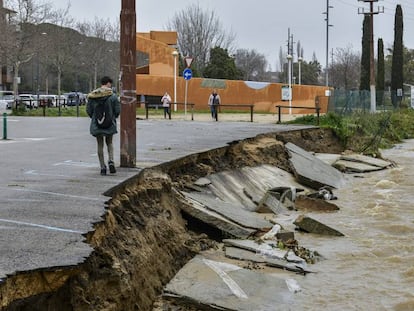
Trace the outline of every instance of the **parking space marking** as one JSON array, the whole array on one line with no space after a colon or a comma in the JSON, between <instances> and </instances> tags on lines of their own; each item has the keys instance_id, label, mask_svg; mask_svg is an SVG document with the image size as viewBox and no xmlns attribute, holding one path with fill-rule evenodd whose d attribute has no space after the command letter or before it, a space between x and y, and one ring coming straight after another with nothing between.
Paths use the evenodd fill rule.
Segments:
<instances>
[{"instance_id":1,"label":"parking space marking","mask_svg":"<svg viewBox=\"0 0 414 311\"><path fill-rule=\"evenodd\" d=\"M0 218L0 222L28 226L32 227L36 227L49 230L64 232L73 233L82 234L85 232L75 230L67 229L56 227L49 226L32 223L22 222L23 221L18 221L3 219Z\"/></svg>"},{"instance_id":2,"label":"parking space marking","mask_svg":"<svg viewBox=\"0 0 414 311\"><path fill-rule=\"evenodd\" d=\"M44 194L48 194L56 196L60 196L64 197L80 199L86 200L99 201L103 201L103 199L99 198L95 198L80 196L67 194L61 193L52 192L35 190L31 189L25 189L9 187L0 187L0 189L5 189L14 191L29 192Z\"/></svg>"},{"instance_id":3,"label":"parking space marking","mask_svg":"<svg viewBox=\"0 0 414 311\"><path fill-rule=\"evenodd\" d=\"M55 166L59 166L64 165L69 166L86 167L98 167L97 163L79 162L81 161L65 160L67 161L59 162L52 165Z\"/></svg>"}]
</instances>

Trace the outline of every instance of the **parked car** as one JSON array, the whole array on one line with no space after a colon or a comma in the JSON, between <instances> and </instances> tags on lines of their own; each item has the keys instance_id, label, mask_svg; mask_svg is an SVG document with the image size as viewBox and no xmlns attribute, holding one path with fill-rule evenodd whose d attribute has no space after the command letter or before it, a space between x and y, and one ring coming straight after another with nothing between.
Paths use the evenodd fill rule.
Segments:
<instances>
[{"instance_id":1,"label":"parked car","mask_svg":"<svg viewBox=\"0 0 414 311\"><path fill-rule=\"evenodd\" d=\"M83 93L77 92L72 92L68 93L65 93L64 95L67 99L67 100L66 104L69 106L73 106L85 104L85 98Z\"/></svg>"},{"instance_id":2,"label":"parked car","mask_svg":"<svg viewBox=\"0 0 414 311\"><path fill-rule=\"evenodd\" d=\"M40 104L41 106L52 107L56 107L57 105L57 100L58 96L56 95L49 94L45 94L43 95L39 95Z\"/></svg>"},{"instance_id":3,"label":"parked car","mask_svg":"<svg viewBox=\"0 0 414 311\"><path fill-rule=\"evenodd\" d=\"M12 91L6 91L2 90L1 92L0 90L0 100L6 102L6 107L7 109L11 109L13 105L14 99L14 92Z\"/></svg>"},{"instance_id":4,"label":"parked car","mask_svg":"<svg viewBox=\"0 0 414 311\"><path fill-rule=\"evenodd\" d=\"M37 108L38 106L38 102L37 97L36 95L28 94L19 94L17 100L19 104L25 104L27 108Z\"/></svg>"}]
</instances>

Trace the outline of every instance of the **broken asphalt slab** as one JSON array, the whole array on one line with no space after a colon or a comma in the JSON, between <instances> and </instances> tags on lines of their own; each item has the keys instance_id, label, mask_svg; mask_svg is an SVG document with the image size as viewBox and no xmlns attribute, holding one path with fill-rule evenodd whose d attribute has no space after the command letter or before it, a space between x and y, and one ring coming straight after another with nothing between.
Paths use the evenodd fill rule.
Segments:
<instances>
[{"instance_id":1,"label":"broken asphalt slab","mask_svg":"<svg viewBox=\"0 0 414 311\"><path fill-rule=\"evenodd\" d=\"M198 255L185 265L176 275L164 289L163 296L180 303L189 304L198 307L216 310L235 310L244 311L259 310L264 311L289 310L291 305L294 301L295 292L301 291L295 280L289 279L285 279L278 277L241 268L238 266L222 262L210 260Z\"/></svg>"},{"instance_id":2,"label":"broken asphalt slab","mask_svg":"<svg viewBox=\"0 0 414 311\"><path fill-rule=\"evenodd\" d=\"M340 188L346 183L344 176L340 171L319 159L309 152L291 143L287 143L285 146L290 154L290 161L293 167L295 176L300 184L306 185L314 189L318 189L324 186L329 186L335 188Z\"/></svg>"}]
</instances>

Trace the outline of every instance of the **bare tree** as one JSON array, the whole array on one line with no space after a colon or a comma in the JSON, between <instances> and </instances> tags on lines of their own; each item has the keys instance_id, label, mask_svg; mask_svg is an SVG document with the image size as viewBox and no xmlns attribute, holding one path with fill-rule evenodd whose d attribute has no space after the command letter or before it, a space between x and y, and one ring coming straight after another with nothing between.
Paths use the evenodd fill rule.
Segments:
<instances>
[{"instance_id":1,"label":"bare tree","mask_svg":"<svg viewBox=\"0 0 414 311\"><path fill-rule=\"evenodd\" d=\"M286 56L287 56L286 52L284 52L282 47L280 47L279 52L279 56L278 54L279 60L279 65L278 69L280 73L281 72L284 71L286 60Z\"/></svg>"},{"instance_id":2,"label":"bare tree","mask_svg":"<svg viewBox=\"0 0 414 311\"><path fill-rule=\"evenodd\" d=\"M203 10L199 4L193 4L173 15L173 18L168 22L166 28L170 30L175 30L178 34L178 48L182 56L190 56L194 57L193 67L201 74L209 60L209 53L212 48L219 47L227 50L231 53L233 49L233 44L235 40L235 34L231 32L226 32L216 14L213 10Z\"/></svg>"},{"instance_id":3,"label":"bare tree","mask_svg":"<svg viewBox=\"0 0 414 311\"><path fill-rule=\"evenodd\" d=\"M6 6L18 13L14 16L14 20L20 23L26 23L37 24L48 21L52 17L53 11L49 9L53 6L51 2L45 2L33 0L5 0Z\"/></svg>"},{"instance_id":4,"label":"bare tree","mask_svg":"<svg viewBox=\"0 0 414 311\"><path fill-rule=\"evenodd\" d=\"M266 71L267 65L267 61L264 55L257 52L256 50L238 49L235 55L235 61L237 68L243 72L243 80L260 81L264 81L268 79L268 75Z\"/></svg>"},{"instance_id":5,"label":"bare tree","mask_svg":"<svg viewBox=\"0 0 414 311\"><path fill-rule=\"evenodd\" d=\"M360 54L354 51L351 45L349 45L345 48L337 48L334 54L334 58L329 70L332 84L334 87L343 89L347 90L358 89L359 85L360 69Z\"/></svg>"},{"instance_id":6,"label":"bare tree","mask_svg":"<svg viewBox=\"0 0 414 311\"><path fill-rule=\"evenodd\" d=\"M92 84L91 87L97 88L98 71L100 66L103 74L107 74L106 71L113 71L114 67L114 59L118 60L119 50L119 45L116 45L111 48L108 48L108 41L119 42L119 23L111 23L109 19L100 19L95 17L95 19L91 22L78 23L77 28L82 35L90 37L82 46L83 53L82 56L82 62L89 66L90 72L93 72Z\"/></svg>"},{"instance_id":7,"label":"bare tree","mask_svg":"<svg viewBox=\"0 0 414 311\"><path fill-rule=\"evenodd\" d=\"M25 63L29 62L35 54L34 48L30 43L33 37L33 33L30 32L28 26L41 23L47 21L51 16L51 3L45 2L38 2L34 0L9 0L4 2L7 7L17 12L11 16L11 18L5 27L1 32L0 42L0 46L6 60L6 64L13 67L13 90L15 94L18 94L18 82L20 66Z\"/></svg>"},{"instance_id":8,"label":"bare tree","mask_svg":"<svg viewBox=\"0 0 414 311\"><path fill-rule=\"evenodd\" d=\"M297 48L297 55L298 59L301 58L303 59L304 51L303 47L302 47L300 42L298 39L296 50Z\"/></svg>"}]
</instances>

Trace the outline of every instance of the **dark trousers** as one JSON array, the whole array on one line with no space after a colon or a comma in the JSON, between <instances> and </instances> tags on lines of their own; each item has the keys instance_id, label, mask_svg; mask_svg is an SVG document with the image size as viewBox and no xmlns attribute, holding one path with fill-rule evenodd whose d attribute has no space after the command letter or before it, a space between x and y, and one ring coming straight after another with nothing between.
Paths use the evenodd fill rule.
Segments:
<instances>
[{"instance_id":1,"label":"dark trousers","mask_svg":"<svg viewBox=\"0 0 414 311\"><path fill-rule=\"evenodd\" d=\"M212 118L217 120L217 113L218 105L214 105L214 104L210 106L211 114Z\"/></svg>"},{"instance_id":2,"label":"dark trousers","mask_svg":"<svg viewBox=\"0 0 414 311\"><path fill-rule=\"evenodd\" d=\"M163 107L164 109L164 118L166 118L167 114L169 118L171 118L170 107Z\"/></svg>"}]
</instances>

